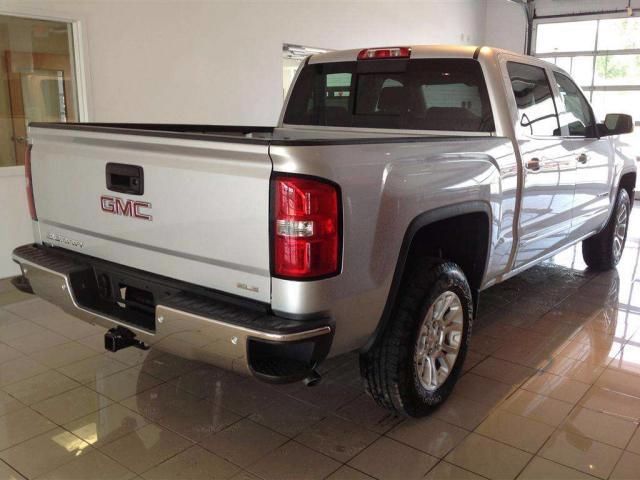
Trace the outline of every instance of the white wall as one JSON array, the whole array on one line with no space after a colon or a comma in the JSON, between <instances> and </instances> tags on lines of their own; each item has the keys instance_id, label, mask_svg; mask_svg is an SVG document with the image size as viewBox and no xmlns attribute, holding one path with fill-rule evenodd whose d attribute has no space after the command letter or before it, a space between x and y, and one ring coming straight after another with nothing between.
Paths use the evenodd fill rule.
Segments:
<instances>
[{"instance_id":1,"label":"white wall","mask_svg":"<svg viewBox=\"0 0 640 480\"><path fill-rule=\"evenodd\" d=\"M524 53L526 49L525 40L527 25L527 19L522 6L513 2L506 0L487 0L486 7L484 45L507 49L520 53Z\"/></svg>"},{"instance_id":2,"label":"white wall","mask_svg":"<svg viewBox=\"0 0 640 480\"><path fill-rule=\"evenodd\" d=\"M0 173L0 278L6 277L19 272L17 265L12 262L10 256L11 250L16 246L29 242L32 238L31 221L29 216L26 198L23 169L18 167L2 167Z\"/></svg>"},{"instance_id":3,"label":"white wall","mask_svg":"<svg viewBox=\"0 0 640 480\"><path fill-rule=\"evenodd\" d=\"M386 45L441 43L482 43L485 29L485 0L406 0L364 1L320 0L206 1L128 0L0 0L0 12L79 20L82 32L82 50L85 69L89 120L108 122L157 122L262 125L275 125L282 102L282 43L289 43L336 49ZM0 176L1 213L0 220L0 278L18 272L8 258L12 246L30 241L29 224L24 205L23 181L21 177Z\"/></svg>"}]
</instances>

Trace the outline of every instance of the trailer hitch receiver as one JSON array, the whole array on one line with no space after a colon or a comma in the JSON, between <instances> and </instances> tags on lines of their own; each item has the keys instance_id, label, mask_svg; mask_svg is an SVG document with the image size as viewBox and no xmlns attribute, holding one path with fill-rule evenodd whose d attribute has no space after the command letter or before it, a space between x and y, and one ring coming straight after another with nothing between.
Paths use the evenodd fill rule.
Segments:
<instances>
[{"instance_id":1,"label":"trailer hitch receiver","mask_svg":"<svg viewBox=\"0 0 640 480\"><path fill-rule=\"evenodd\" d=\"M116 352L120 350L132 346L144 350L148 350L149 346L137 339L134 333L128 329L120 326L118 327L112 328L105 333L104 341L105 349L111 352Z\"/></svg>"}]
</instances>

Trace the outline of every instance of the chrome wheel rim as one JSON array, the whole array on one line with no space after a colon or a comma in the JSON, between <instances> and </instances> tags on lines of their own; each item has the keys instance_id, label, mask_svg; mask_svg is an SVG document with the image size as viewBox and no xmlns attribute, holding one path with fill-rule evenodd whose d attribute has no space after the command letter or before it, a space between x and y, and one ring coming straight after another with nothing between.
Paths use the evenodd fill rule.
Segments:
<instances>
[{"instance_id":1,"label":"chrome wheel rim","mask_svg":"<svg viewBox=\"0 0 640 480\"><path fill-rule=\"evenodd\" d=\"M616 221L614 230L613 247L613 251L615 259L618 260L622 254L627 232L628 222L628 209L626 204L622 203L620 208L616 214Z\"/></svg>"},{"instance_id":2,"label":"chrome wheel rim","mask_svg":"<svg viewBox=\"0 0 640 480\"><path fill-rule=\"evenodd\" d=\"M451 291L446 291L437 297L427 312L421 324L416 345L414 363L418 379L423 388L430 391L434 391L444 384L453 369L460 350L463 335L464 315L462 304L458 295Z\"/></svg>"}]
</instances>

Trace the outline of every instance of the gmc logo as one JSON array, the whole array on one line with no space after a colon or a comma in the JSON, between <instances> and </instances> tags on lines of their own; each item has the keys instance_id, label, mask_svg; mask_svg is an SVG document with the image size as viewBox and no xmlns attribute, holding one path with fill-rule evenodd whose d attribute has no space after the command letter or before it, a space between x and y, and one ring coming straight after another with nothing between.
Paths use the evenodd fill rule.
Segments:
<instances>
[{"instance_id":1,"label":"gmc logo","mask_svg":"<svg viewBox=\"0 0 640 480\"><path fill-rule=\"evenodd\" d=\"M102 211L108 213L116 215L131 217L144 220L152 221L153 217L142 212L143 209L151 209L151 203L146 202L122 199L123 198L102 195L100 199Z\"/></svg>"}]
</instances>

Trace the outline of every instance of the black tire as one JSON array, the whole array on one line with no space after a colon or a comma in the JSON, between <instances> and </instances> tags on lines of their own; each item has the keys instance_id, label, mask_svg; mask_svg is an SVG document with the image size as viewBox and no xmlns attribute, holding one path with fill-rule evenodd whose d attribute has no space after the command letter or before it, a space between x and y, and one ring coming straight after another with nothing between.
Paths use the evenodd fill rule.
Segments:
<instances>
[{"instance_id":1,"label":"black tire","mask_svg":"<svg viewBox=\"0 0 640 480\"><path fill-rule=\"evenodd\" d=\"M473 304L470 288L464 274L456 264L435 259L428 259L418 262L405 276L396 303L389 319L372 347L360 356L360 368L367 392L381 406L406 416L419 417L426 415L445 400L451 392L460 374L470 338L473 315ZM414 358L416 354L419 335L425 317L436 300L447 291L457 294L462 310L462 331L458 353L446 379L436 390L429 390L424 387L418 376L418 367Z\"/></svg>"},{"instance_id":2,"label":"black tire","mask_svg":"<svg viewBox=\"0 0 640 480\"><path fill-rule=\"evenodd\" d=\"M615 268L619 261L626 242L626 238L628 229L626 227L619 251L614 248L614 242L616 242L616 230L618 226L617 219L624 209L626 216L627 227L631 208L631 202L628 193L625 189L620 188L613 211L604 229L597 234L583 241L582 246L582 252L585 263L592 269L602 271Z\"/></svg>"}]
</instances>

